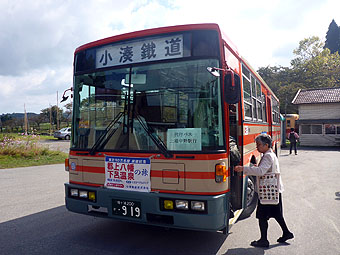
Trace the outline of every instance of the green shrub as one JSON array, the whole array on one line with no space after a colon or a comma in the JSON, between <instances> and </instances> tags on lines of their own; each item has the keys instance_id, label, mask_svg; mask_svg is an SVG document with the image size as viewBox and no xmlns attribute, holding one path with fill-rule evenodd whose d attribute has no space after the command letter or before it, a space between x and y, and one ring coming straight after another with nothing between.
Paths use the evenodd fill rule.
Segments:
<instances>
[{"instance_id":1,"label":"green shrub","mask_svg":"<svg viewBox=\"0 0 340 255\"><path fill-rule=\"evenodd\" d=\"M34 135L21 135L15 137L14 135L2 135L4 136L0 136L0 155L5 155L17 157L33 158L33 157L41 155L46 155L50 152L49 151L48 147L45 147L38 144L39 138L38 136Z\"/></svg>"},{"instance_id":2,"label":"green shrub","mask_svg":"<svg viewBox=\"0 0 340 255\"><path fill-rule=\"evenodd\" d=\"M56 164L63 163L69 154L58 151L53 151L49 150L47 146L43 146L39 144L40 136L32 135L26 136L22 134L13 134L9 135L8 134L4 135L0 135L0 169L6 168L21 167L34 166L52 164Z\"/></svg>"}]
</instances>

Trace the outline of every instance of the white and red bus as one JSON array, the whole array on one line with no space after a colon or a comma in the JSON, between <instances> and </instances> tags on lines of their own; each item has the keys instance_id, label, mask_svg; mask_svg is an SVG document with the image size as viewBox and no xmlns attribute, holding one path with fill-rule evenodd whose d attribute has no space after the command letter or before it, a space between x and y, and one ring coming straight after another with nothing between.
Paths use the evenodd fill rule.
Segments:
<instances>
[{"instance_id":1,"label":"white and red bus","mask_svg":"<svg viewBox=\"0 0 340 255\"><path fill-rule=\"evenodd\" d=\"M263 80L239 54L235 47L216 24L194 24L150 29L115 36L86 44L76 49L74 57L73 111L72 134L70 153L65 165L69 173L69 182L65 183L66 207L73 212L139 223L178 228L228 232L229 227L239 216L248 217L256 207L257 196L254 190L254 179L234 173L230 150L230 144L239 149L241 157L241 164L246 165L257 162L260 156L256 149L254 138L263 131L272 135L276 152L280 147L279 101Z\"/></svg>"}]
</instances>

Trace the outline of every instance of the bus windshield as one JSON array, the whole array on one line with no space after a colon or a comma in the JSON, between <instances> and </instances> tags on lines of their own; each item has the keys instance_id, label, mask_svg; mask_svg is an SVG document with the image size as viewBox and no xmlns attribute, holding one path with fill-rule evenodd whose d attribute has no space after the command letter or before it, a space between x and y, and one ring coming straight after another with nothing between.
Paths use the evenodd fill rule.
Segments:
<instances>
[{"instance_id":1,"label":"bus windshield","mask_svg":"<svg viewBox=\"0 0 340 255\"><path fill-rule=\"evenodd\" d=\"M162 150L183 152L208 151L224 150L224 143L220 78L213 76L207 72L207 67L211 66L218 67L219 63L217 59L201 59L196 60L151 64L94 72L75 76L74 97L74 116L73 120L74 134L72 141L72 148L89 150L93 149L103 151L127 151L162 152Z\"/></svg>"}]
</instances>

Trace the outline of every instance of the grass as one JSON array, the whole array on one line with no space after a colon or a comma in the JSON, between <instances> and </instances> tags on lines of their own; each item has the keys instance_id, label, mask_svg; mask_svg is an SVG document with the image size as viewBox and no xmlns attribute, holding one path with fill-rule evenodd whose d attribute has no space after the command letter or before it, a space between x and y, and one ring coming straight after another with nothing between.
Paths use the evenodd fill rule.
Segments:
<instances>
[{"instance_id":1,"label":"grass","mask_svg":"<svg viewBox=\"0 0 340 255\"><path fill-rule=\"evenodd\" d=\"M23 135L0 135L0 168L10 168L17 167L36 166L41 165L63 163L68 154L62 152L49 150L48 148L39 144L38 142L41 138L40 136L30 135L27 136Z\"/></svg>"},{"instance_id":2,"label":"grass","mask_svg":"<svg viewBox=\"0 0 340 255\"><path fill-rule=\"evenodd\" d=\"M8 168L35 166L53 164L65 163L64 162L68 155L66 153L58 152L56 154L52 153L48 155L45 155L37 157L28 158L12 156L4 155L0 155L0 169L7 168Z\"/></svg>"}]
</instances>

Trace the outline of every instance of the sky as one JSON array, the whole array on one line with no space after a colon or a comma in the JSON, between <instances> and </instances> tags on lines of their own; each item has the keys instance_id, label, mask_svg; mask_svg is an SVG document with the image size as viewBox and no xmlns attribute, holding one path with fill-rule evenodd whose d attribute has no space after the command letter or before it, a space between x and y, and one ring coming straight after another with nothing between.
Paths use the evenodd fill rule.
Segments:
<instances>
[{"instance_id":1,"label":"sky","mask_svg":"<svg viewBox=\"0 0 340 255\"><path fill-rule=\"evenodd\" d=\"M237 47L239 52L256 70L260 67L271 66L290 66L290 62L294 57L293 50L297 48L301 40L313 36L318 36L324 41L329 25L333 18L340 26L340 1L336 0L226 0L205 1L201 0L60 0L0 0L0 114L19 112L24 112L24 105L27 112L39 113L44 109L57 104L57 91L59 102L64 91L72 86L73 78L73 58L75 49L80 46L89 42L123 33L158 27L184 24L205 23L217 23ZM59 107L63 107L66 103L59 103Z\"/></svg>"}]
</instances>

